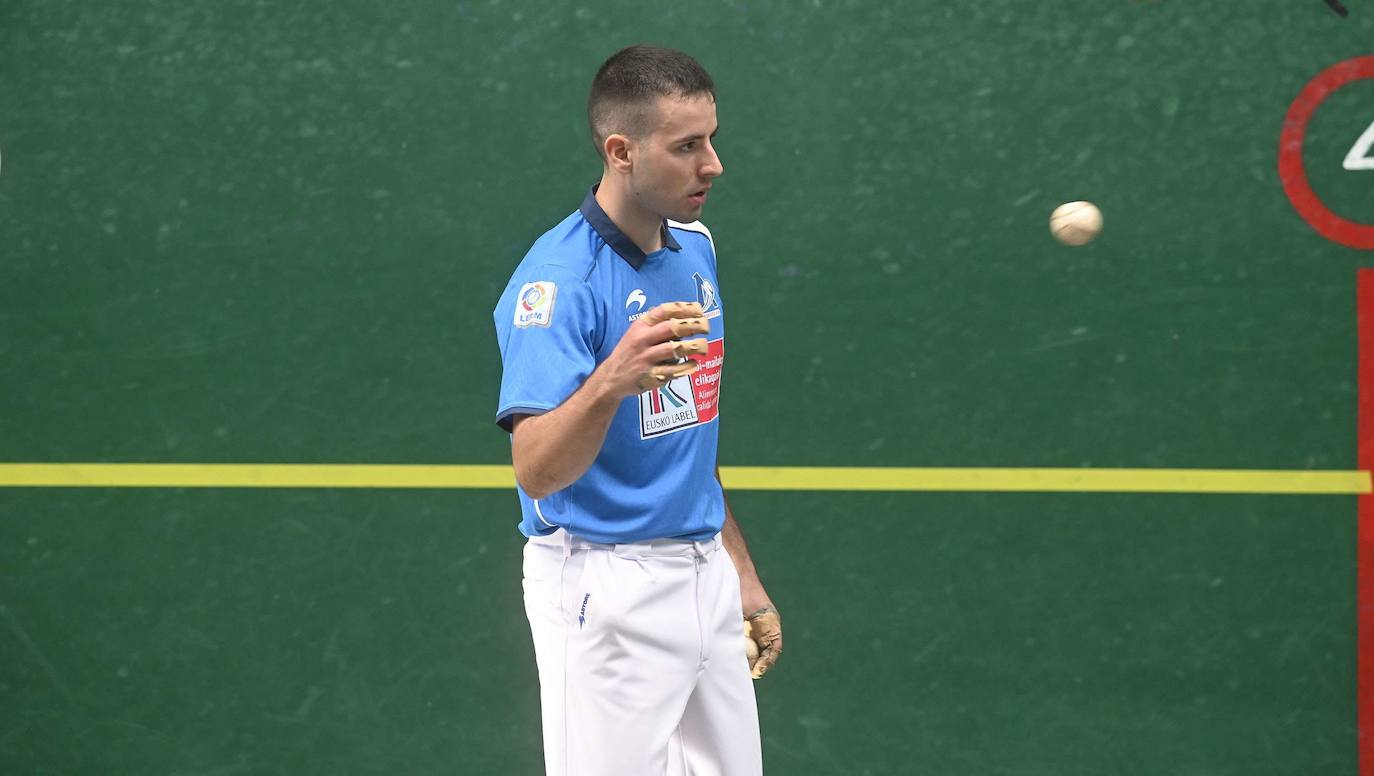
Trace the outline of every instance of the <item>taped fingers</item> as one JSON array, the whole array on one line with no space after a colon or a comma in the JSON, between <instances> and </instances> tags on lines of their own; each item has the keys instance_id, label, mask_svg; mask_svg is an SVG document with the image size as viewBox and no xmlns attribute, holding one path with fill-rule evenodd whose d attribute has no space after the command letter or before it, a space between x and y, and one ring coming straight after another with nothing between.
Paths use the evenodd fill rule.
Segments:
<instances>
[{"instance_id":1,"label":"taped fingers","mask_svg":"<svg viewBox=\"0 0 1374 776\"><path fill-rule=\"evenodd\" d=\"M678 340L672 342L674 357L680 359L685 358L691 355L705 355L708 351L708 344L706 339Z\"/></svg>"},{"instance_id":2,"label":"taped fingers","mask_svg":"<svg viewBox=\"0 0 1374 776\"><path fill-rule=\"evenodd\" d=\"M704 314L700 305L695 302L668 302L656 306L643 315L641 319L650 325L654 325L670 319L699 318Z\"/></svg>"},{"instance_id":3,"label":"taped fingers","mask_svg":"<svg viewBox=\"0 0 1374 776\"><path fill-rule=\"evenodd\" d=\"M700 368L700 362L690 360L672 364L662 364L651 368L649 374L655 377L660 383L667 382L678 377L691 375Z\"/></svg>"},{"instance_id":4,"label":"taped fingers","mask_svg":"<svg viewBox=\"0 0 1374 776\"><path fill-rule=\"evenodd\" d=\"M703 339L682 339L695 334L709 334L710 326L697 302L669 302L653 307L638 322L655 329L648 337L649 341L661 343L651 348L649 355L657 363L639 377L639 386L646 391L662 386L677 378L692 374L700 368L699 362L690 359L691 356L704 355L708 352L708 342Z\"/></svg>"},{"instance_id":5,"label":"taped fingers","mask_svg":"<svg viewBox=\"0 0 1374 776\"><path fill-rule=\"evenodd\" d=\"M708 351L708 342L702 338L691 340L671 340L656 347L655 350L664 350L664 359L653 366L640 377L639 384L643 390L650 390L666 384L676 378L692 374L700 368L700 362L686 358L693 355L705 355ZM665 357L670 355L673 361Z\"/></svg>"},{"instance_id":6,"label":"taped fingers","mask_svg":"<svg viewBox=\"0 0 1374 776\"><path fill-rule=\"evenodd\" d=\"M641 376L639 384L645 390L651 390L666 384L675 378L692 374L700 368L700 362L690 360L679 363L662 364L651 367L648 372Z\"/></svg>"},{"instance_id":7,"label":"taped fingers","mask_svg":"<svg viewBox=\"0 0 1374 776\"><path fill-rule=\"evenodd\" d=\"M689 318L671 318L669 324L674 338L680 338L696 334L709 334L709 322L704 317L691 317Z\"/></svg>"}]
</instances>

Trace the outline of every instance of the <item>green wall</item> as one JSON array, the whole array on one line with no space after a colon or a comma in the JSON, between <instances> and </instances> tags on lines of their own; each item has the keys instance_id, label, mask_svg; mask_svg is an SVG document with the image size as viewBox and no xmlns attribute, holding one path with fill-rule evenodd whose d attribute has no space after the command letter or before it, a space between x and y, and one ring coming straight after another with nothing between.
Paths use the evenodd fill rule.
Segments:
<instances>
[{"instance_id":1,"label":"green wall","mask_svg":"<svg viewBox=\"0 0 1374 776\"><path fill-rule=\"evenodd\" d=\"M1355 271L1374 256L1323 240L1294 213L1277 178L1278 137L1289 102L1323 68L1374 49L1374 9L1355 2L1344 20L1318 0L1239 3L908 2L539 3L3 2L0 21L0 462L502 463L509 443L492 423L500 370L489 311L529 242L575 207L598 174L581 107L594 68L619 46L650 40L696 53L718 81L724 167L706 216L718 244L732 333L723 409L724 465L1011 466L1347 469L1355 468ZM759 688L766 760L774 774L1355 774L1354 498L1346 497L735 493L731 500L787 624L787 657ZM538 773L537 679L521 606L515 496L495 491L0 489L0 774ZM1313 117L1305 157L1315 190L1343 216L1374 223L1374 171L1342 171L1339 161L1373 117L1374 79L1343 88ZM1073 198L1100 204L1107 230L1091 247L1064 249L1047 236L1048 211Z\"/></svg>"}]
</instances>

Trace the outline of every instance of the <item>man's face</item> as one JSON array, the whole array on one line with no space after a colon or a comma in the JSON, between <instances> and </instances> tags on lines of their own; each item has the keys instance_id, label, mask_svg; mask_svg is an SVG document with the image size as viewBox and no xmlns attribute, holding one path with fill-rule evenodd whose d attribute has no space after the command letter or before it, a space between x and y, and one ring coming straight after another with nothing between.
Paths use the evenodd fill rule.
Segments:
<instances>
[{"instance_id":1,"label":"man's face","mask_svg":"<svg viewBox=\"0 0 1374 776\"><path fill-rule=\"evenodd\" d=\"M713 179L724 171L711 141L717 129L715 101L708 94L683 98L658 98L652 131L636 142L630 179L630 191L638 206L659 216L682 222L691 222L699 219Z\"/></svg>"}]
</instances>

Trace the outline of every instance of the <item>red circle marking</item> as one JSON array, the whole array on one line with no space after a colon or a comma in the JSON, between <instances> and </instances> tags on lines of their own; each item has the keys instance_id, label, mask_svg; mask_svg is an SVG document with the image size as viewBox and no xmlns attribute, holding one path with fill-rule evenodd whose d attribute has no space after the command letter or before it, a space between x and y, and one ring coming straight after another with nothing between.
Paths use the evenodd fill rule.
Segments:
<instances>
[{"instance_id":1,"label":"red circle marking","mask_svg":"<svg viewBox=\"0 0 1374 776\"><path fill-rule=\"evenodd\" d=\"M1311 189L1303 163L1302 152L1307 126L1317 107L1334 92L1353 81L1374 77L1374 55L1346 60L1322 71L1305 86L1291 105L1285 118L1280 140L1278 168L1281 182L1288 197L1302 218L1320 234L1328 239L1353 248L1374 250L1374 226L1345 219L1330 210Z\"/></svg>"}]
</instances>

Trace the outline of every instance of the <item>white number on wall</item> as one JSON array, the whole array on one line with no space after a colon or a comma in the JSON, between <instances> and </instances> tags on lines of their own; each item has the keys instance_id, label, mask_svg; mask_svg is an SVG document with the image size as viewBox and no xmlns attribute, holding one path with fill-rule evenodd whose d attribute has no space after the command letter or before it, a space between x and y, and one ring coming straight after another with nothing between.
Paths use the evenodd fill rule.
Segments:
<instances>
[{"instance_id":1,"label":"white number on wall","mask_svg":"<svg viewBox=\"0 0 1374 776\"><path fill-rule=\"evenodd\" d=\"M1343 168L1347 170L1374 170L1374 155L1370 155L1371 146L1374 146L1374 123L1371 124L1356 141L1346 156L1343 162Z\"/></svg>"}]
</instances>

